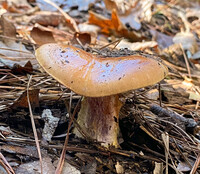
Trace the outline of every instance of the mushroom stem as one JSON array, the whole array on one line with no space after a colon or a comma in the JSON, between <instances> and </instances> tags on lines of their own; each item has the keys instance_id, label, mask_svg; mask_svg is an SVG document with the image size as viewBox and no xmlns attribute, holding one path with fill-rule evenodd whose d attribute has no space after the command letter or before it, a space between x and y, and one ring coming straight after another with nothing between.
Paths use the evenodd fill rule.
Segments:
<instances>
[{"instance_id":1,"label":"mushroom stem","mask_svg":"<svg viewBox=\"0 0 200 174\"><path fill-rule=\"evenodd\" d=\"M102 145L106 146L111 145L117 147L119 146L117 139L118 134L119 130L119 112L122 105L119 99L118 95L111 95L113 96L97 97L86 97L82 100L80 113L79 111L77 122L79 123L79 124L82 130L88 133L91 138L97 140L97 141L102 143ZM78 130L75 128L74 132L78 137L82 137Z\"/></svg>"}]
</instances>

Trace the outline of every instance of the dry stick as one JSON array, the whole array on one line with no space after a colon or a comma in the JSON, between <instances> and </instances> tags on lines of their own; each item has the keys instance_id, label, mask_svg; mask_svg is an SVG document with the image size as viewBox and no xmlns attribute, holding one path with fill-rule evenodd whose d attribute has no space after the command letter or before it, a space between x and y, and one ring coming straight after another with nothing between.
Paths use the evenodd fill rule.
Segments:
<instances>
[{"instance_id":1,"label":"dry stick","mask_svg":"<svg viewBox=\"0 0 200 174\"><path fill-rule=\"evenodd\" d=\"M14 49L6 48L0 48L2 50L6 50L10 51L23 53L27 54L31 54L32 56L32 53L27 51L23 51Z\"/></svg>"},{"instance_id":2,"label":"dry stick","mask_svg":"<svg viewBox=\"0 0 200 174\"><path fill-rule=\"evenodd\" d=\"M0 57L3 57L5 59L14 61L18 61L18 60L22 61L26 61L27 59L30 60L35 60L35 57L15 57L9 56L11 57L4 55L0 55Z\"/></svg>"},{"instance_id":3,"label":"dry stick","mask_svg":"<svg viewBox=\"0 0 200 174\"><path fill-rule=\"evenodd\" d=\"M0 165L4 166L6 171L10 174L15 174L14 170L12 168L9 164L6 159L0 151L0 158L4 161L2 162L5 162ZM8 171L8 167L9 169L11 171Z\"/></svg>"},{"instance_id":4,"label":"dry stick","mask_svg":"<svg viewBox=\"0 0 200 174\"><path fill-rule=\"evenodd\" d=\"M168 140L165 140L165 138L163 138L163 135L166 136L166 135L162 134L162 138L164 143L163 142L164 145L166 157L166 174L168 174L168 169L167 165L169 165L168 162L168 155L171 160L172 165L174 166L174 171L175 169L176 174L181 174L183 173L179 171L176 167L174 163L171 155L169 150L169 139L168 138L170 137L167 138ZM168 141L168 143L166 142L167 141Z\"/></svg>"},{"instance_id":5,"label":"dry stick","mask_svg":"<svg viewBox=\"0 0 200 174\"><path fill-rule=\"evenodd\" d=\"M195 110L198 110L199 104L200 102L198 100L195 107Z\"/></svg>"},{"instance_id":6,"label":"dry stick","mask_svg":"<svg viewBox=\"0 0 200 174\"><path fill-rule=\"evenodd\" d=\"M14 38L6 36L0 35L0 38L3 38L11 40L18 41L23 43L27 43L32 45L33 47L35 44L30 42L30 41L18 38Z\"/></svg>"},{"instance_id":7,"label":"dry stick","mask_svg":"<svg viewBox=\"0 0 200 174\"><path fill-rule=\"evenodd\" d=\"M59 162L57 166L57 168L55 172L55 174L61 174L64 163L66 151L67 150L67 146L69 138L69 133L71 126L73 122L74 117L78 108L79 104L81 100L80 98L77 104L71 117L70 116L70 121L68 125L67 135L65 141L62 152ZM71 97L70 100L71 102ZM70 115L70 112L69 113Z\"/></svg>"},{"instance_id":8,"label":"dry stick","mask_svg":"<svg viewBox=\"0 0 200 174\"><path fill-rule=\"evenodd\" d=\"M165 132L162 134L162 138L164 143L165 150L165 154L166 162L165 160L166 164L166 174L168 174L168 163L169 149L169 136L167 132Z\"/></svg>"},{"instance_id":9,"label":"dry stick","mask_svg":"<svg viewBox=\"0 0 200 174\"><path fill-rule=\"evenodd\" d=\"M111 45L116 43L116 44L113 49L120 43L120 41L124 39L123 37L110 43L98 49L99 50L101 50Z\"/></svg>"},{"instance_id":10,"label":"dry stick","mask_svg":"<svg viewBox=\"0 0 200 174\"><path fill-rule=\"evenodd\" d=\"M188 60L185 53L183 48L182 45L183 44L179 44L181 49L183 53L184 58L186 65L186 66L188 73L190 80L191 78L191 73Z\"/></svg>"},{"instance_id":11,"label":"dry stick","mask_svg":"<svg viewBox=\"0 0 200 174\"><path fill-rule=\"evenodd\" d=\"M0 160L0 164L1 168L4 168L2 169L1 169L1 173L5 173L4 171L6 171L6 173L7 174L12 174L7 167L3 162L3 161ZM3 170L3 169L4 169L4 170Z\"/></svg>"},{"instance_id":12,"label":"dry stick","mask_svg":"<svg viewBox=\"0 0 200 174\"><path fill-rule=\"evenodd\" d=\"M191 174L195 174L196 171L200 163L200 153L199 153L194 165L190 173Z\"/></svg>"},{"instance_id":13,"label":"dry stick","mask_svg":"<svg viewBox=\"0 0 200 174\"><path fill-rule=\"evenodd\" d=\"M113 51L117 46L124 38L123 37L119 39L118 40L112 49Z\"/></svg>"},{"instance_id":14,"label":"dry stick","mask_svg":"<svg viewBox=\"0 0 200 174\"><path fill-rule=\"evenodd\" d=\"M73 27L76 32L80 32L79 31L78 27L74 19L72 18L59 7L53 2L52 2L49 0L42 0L49 4L56 8L56 9L60 11L60 13L64 16L67 21L67 22L71 23Z\"/></svg>"},{"instance_id":15,"label":"dry stick","mask_svg":"<svg viewBox=\"0 0 200 174\"><path fill-rule=\"evenodd\" d=\"M159 96L159 104L161 108L162 106L162 102L161 89L161 85L162 84L158 83Z\"/></svg>"},{"instance_id":16,"label":"dry stick","mask_svg":"<svg viewBox=\"0 0 200 174\"><path fill-rule=\"evenodd\" d=\"M22 81L26 84L28 82L19 77L9 72L7 73L20 81Z\"/></svg>"},{"instance_id":17,"label":"dry stick","mask_svg":"<svg viewBox=\"0 0 200 174\"><path fill-rule=\"evenodd\" d=\"M173 137L172 138L173 140L176 146L176 147L185 161L190 168L192 169L192 166L182 151L177 143L176 139Z\"/></svg>"},{"instance_id":18,"label":"dry stick","mask_svg":"<svg viewBox=\"0 0 200 174\"><path fill-rule=\"evenodd\" d=\"M32 77L32 75L31 75L28 82L27 87L27 100L29 108L30 115L31 121L32 126L35 139L35 141L37 149L40 162L41 172L41 174L43 174L42 159L40 148L40 147L37 134L36 129L35 123L34 120L31 106L29 96L29 88Z\"/></svg>"}]
</instances>

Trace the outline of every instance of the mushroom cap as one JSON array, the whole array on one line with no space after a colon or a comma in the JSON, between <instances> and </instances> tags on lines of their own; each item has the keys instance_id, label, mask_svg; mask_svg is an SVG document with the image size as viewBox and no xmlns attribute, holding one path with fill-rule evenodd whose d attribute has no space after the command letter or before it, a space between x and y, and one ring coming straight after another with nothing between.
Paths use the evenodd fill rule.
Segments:
<instances>
[{"instance_id":1,"label":"mushroom cap","mask_svg":"<svg viewBox=\"0 0 200 174\"><path fill-rule=\"evenodd\" d=\"M93 97L99 97L112 95L121 93L126 92L130 90L141 88L150 85L152 85L160 81L167 75L168 71L167 67L160 62L153 58L149 58L142 55L135 55L120 57L99 58L95 55L84 51L84 50L71 46L65 46L57 44L46 44L39 47L36 51L36 57L40 65L44 68L46 72L52 76L58 81L76 93L84 96Z\"/></svg>"}]
</instances>

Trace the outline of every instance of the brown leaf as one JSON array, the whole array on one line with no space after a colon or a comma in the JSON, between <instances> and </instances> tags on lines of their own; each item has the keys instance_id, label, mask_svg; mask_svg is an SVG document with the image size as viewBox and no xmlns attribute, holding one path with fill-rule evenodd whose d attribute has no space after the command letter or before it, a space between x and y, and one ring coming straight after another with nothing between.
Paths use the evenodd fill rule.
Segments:
<instances>
[{"instance_id":1,"label":"brown leaf","mask_svg":"<svg viewBox=\"0 0 200 174\"><path fill-rule=\"evenodd\" d=\"M132 28L136 30L140 30L142 26L141 21L145 21L150 22L150 21L152 17L152 6L154 1L152 0L148 1L144 0L137 1L139 0L131 1L112 0L104 0L105 5L107 9L107 10L111 11L114 9L116 10L121 22L125 25L127 24Z\"/></svg>"},{"instance_id":2,"label":"brown leaf","mask_svg":"<svg viewBox=\"0 0 200 174\"><path fill-rule=\"evenodd\" d=\"M28 91L24 91L21 96L17 99L11 107L12 109L21 108L28 108L27 92ZM34 90L29 90L29 97L30 103L32 107L32 108L39 107L39 89L32 89Z\"/></svg>"},{"instance_id":3,"label":"brown leaf","mask_svg":"<svg viewBox=\"0 0 200 174\"><path fill-rule=\"evenodd\" d=\"M112 11L111 19L108 19L104 17L93 12L88 12L90 13L89 22L90 24L94 24L100 27L101 27L101 32L108 35L114 35L120 37L124 37L130 39L132 41L141 41L145 39L145 37L140 34L133 31L129 31L121 22L115 10Z\"/></svg>"},{"instance_id":4,"label":"brown leaf","mask_svg":"<svg viewBox=\"0 0 200 174\"><path fill-rule=\"evenodd\" d=\"M72 44L79 44L79 40L80 41L82 45L89 44L91 43L91 35L88 33L77 33L77 31L74 35L74 36L72 40Z\"/></svg>"},{"instance_id":5,"label":"brown leaf","mask_svg":"<svg viewBox=\"0 0 200 174\"><path fill-rule=\"evenodd\" d=\"M16 29L14 23L9 19L7 14L3 14L1 17L1 25L3 29L3 35L9 37L15 38L16 36Z\"/></svg>"},{"instance_id":6,"label":"brown leaf","mask_svg":"<svg viewBox=\"0 0 200 174\"><path fill-rule=\"evenodd\" d=\"M137 42L131 43L133 42L129 42L126 40L121 40L121 42L115 47L119 49L127 48L134 51L137 50L141 50L143 51L148 48L156 48L158 46L157 42L153 41Z\"/></svg>"},{"instance_id":7,"label":"brown leaf","mask_svg":"<svg viewBox=\"0 0 200 174\"><path fill-rule=\"evenodd\" d=\"M36 13L35 14L35 15L31 17L30 22L33 23L37 23L44 26L57 26L61 23L64 23L64 21L65 23L64 18L60 13L56 12L45 11L41 11Z\"/></svg>"},{"instance_id":8,"label":"brown leaf","mask_svg":"<svg viewBox=\"0 0 200 174\"><path fill-rule=\"evenodd\" d=\"M34 27L31 32L31 35L32 39L37 43L35 44L42 45L48 43L55 43L55 42L52 32L48 31L44 31L36 27Z\"/></svg>"},{"instance_id":9,"label":"brown leaf","mask_svg":"<svg viewBox=\"0 0 200 174\"><path fill-rule=\"evenodd\" d=\"M14 64L13 69L12 67L12 72L15 74L21 74L32 73L33 69L33 67L30 61L28 61L24 66L23 68L20 64Z\"/></svg>"},{"instance_id":10,"label":"brown leaf","mask_svg":"<svg viewBox=\"0 0 200 174\"><path fill-rule=\"evenodd\" d=\"M9 127L0 126L0 132L3 136L7 136L11 134L12 132Z\"/></svg>"},{"instance_id":11,"label":"brown leaf","mask_svg":"<svg viewBox=\"0 0 200 174\"><path fill-rule=\"evenodd\" d=\"M16 173L16 174L20 174L35 173L35 174L37 173L41 173L40 161L32 161L27 163L23 163L17 168ZM43 170L43 174L54 174L55 172L55 168L52 164L52 159L49 157L44 157L42 160ZM37 171L35 172L32 171Z\"/></svg>"},{"instance_id":12,"label":"brown leaf","mask_svg":"<svg viewBox=\"0 0 200 174\"><path fill-rule=\"evenodd\" d=\"M3 43L3 41L0 41L0 50L1 60L2 64L7 66L11 68L16 63L22 65L20 66L24 66L27 62L27 61L31 61L33 65L35 65L36 68L36 63L37 63L34 55L28 50L27 49L24 44L20 42L16 42L15 40L5 39ZM1 66L1 62L0 64Z\"/></svg>"},{"instance_id":13,"label":"brown leaf","mask_svg":"<svg viewBox=\"0 0 200 174\"><path fill-rule=\"evenodd\" d=\"M19 154L28 156L36 158L38 158L38 153L36 147L26 145L26 146L9 145L8 145L4 145L0 146L0 148L1 152L2 150L7 152ZM46 152L45 150L41 150L43 156L46 156Z\"/></svg>"},{"instance_id":14,"label":"brown leaf","mask_svg":"<svg viewBox=\"0 0 200 174\"><path fill-rule=\"evenodd\" d=\"M5 0L7 1L3 2L3 8L7 10L8 12L15 13L22 13L27 12L27 11L32 9L31 5L26 1L28 0Z\"/></svg>"}]
</instances>

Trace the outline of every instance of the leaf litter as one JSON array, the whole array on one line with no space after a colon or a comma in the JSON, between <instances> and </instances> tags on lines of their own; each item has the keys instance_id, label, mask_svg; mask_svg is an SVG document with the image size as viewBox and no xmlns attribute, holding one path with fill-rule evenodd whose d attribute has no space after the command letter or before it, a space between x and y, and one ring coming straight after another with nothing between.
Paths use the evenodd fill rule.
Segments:
<instances>
[{"instance_id":1,"label":"leaf litter","mask_svg":"<svg viewBox=\"0 0 200 174\"><path fill-rule=\"evenodd\" d=\"M5 173L43 173L55 173L57 164L60 157L66 135L68 136L65 159L62 167L65 173L101 173L153 173L161 172L176 173L190 172L192 174L199 171L200 156L199 149L200 130L199 123L200 82L199 31L199 1L148 1L129 0L125 1L115 0L96 1L92 0L84 3L72 3L45 1L49 8L45 11L44 1L25 0L21 1L6 0L0 3L1 26L0 43L0 93L1 97L0 104L0 137L1 141L0 170ZM68 89L45 73L35 60L34 51L38 46L50 42L55 42L65 44L73 44L88 51L105 56L131 55L135 50L141 54L153 54L162 58L165 63L169 68L169 75L159 84L129 92L121 95L121 100L124 104L120 114L120 133L119 137L120 149L111 148L107 149L102 147L96 142L86 139L87 141L78 138L73 135L72 130L77 124L74 119L72 126L68 127L73 111L75 118L80 107L77 103L81 97ZM32 129L30 115L32 115L37 129ZM38 138L37 143L40 147L36 147L33 131L37 133ZM48 110L51 114L42 119L42 113ZM38 156L39 148L41 152L41 161ZM30 94L27 99L27 89Z\"/></svg>"}]
</instances>

